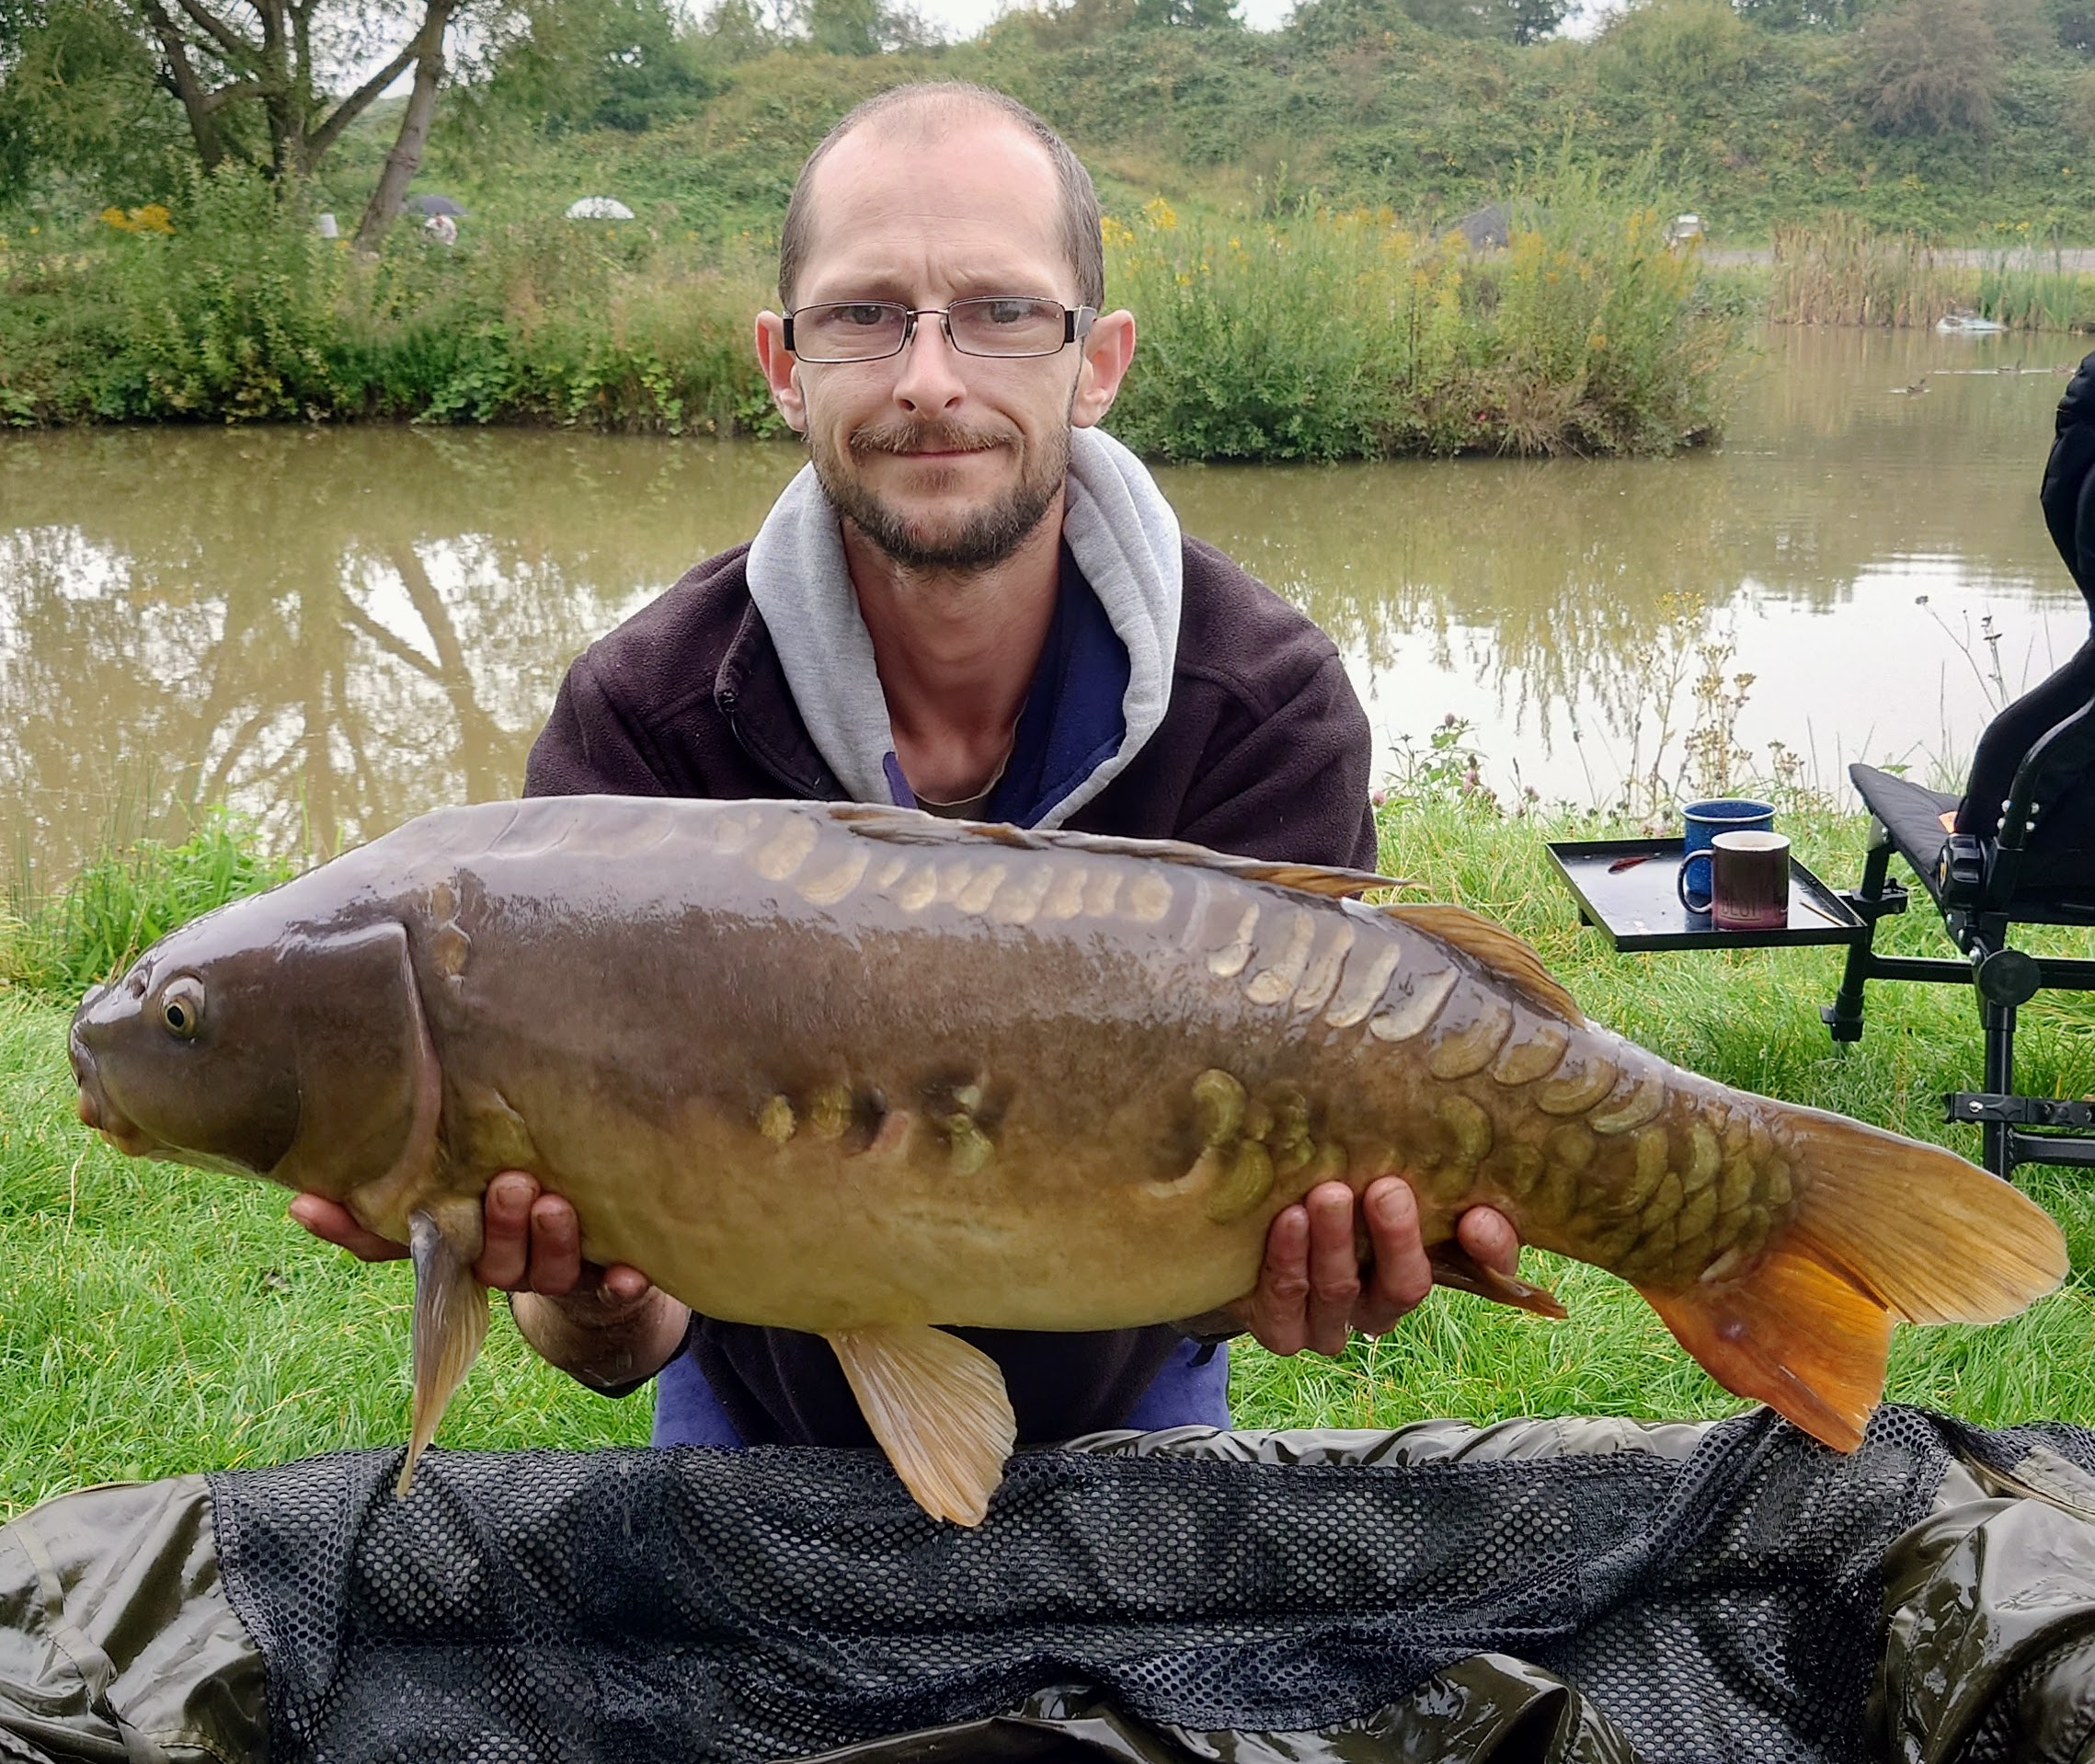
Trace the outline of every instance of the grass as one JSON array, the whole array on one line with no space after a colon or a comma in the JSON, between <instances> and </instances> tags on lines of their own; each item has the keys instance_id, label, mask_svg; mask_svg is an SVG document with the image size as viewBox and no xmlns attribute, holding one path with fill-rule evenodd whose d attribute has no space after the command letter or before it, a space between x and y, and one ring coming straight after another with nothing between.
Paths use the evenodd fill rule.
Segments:
<instances>
[{"instance_id":1,"label":"grass","mask_svg":"<svg viewBox=\"0 0 2095 1764\"><path fill-rule=\"evenodd\" d=\"M7 933L0 942L0 977L45 994L77 995L92 983L126 967L137 954L174 928L234 899L289 879L292 866L261 852L247 823L221 808L201 812L189 836L177 843L141 838L120 852L106 852L57 896L36 901L18 895L0 922Z\"/></svg>"},{"instance_id":2,"label":"grass","mask_svg":"<svg viewBox=\"0 0 2095 1764\"><path fill-rule=\"evenodd\" d=\"M0 1519L43 1497L90 1483L276 1461L341 1447L398 1444L406 1430L409 1280L403 1264L369 1268L315 1241L283 1217L283 1197L263 1186L121 1158L77 1125L63 1053L70 979L0 985ZM1511 817L1429 782L1384 811L1384 862L1528 935L1591 1014L1670 1058L1722 1080L1976 1150L1940 1122L1939 1094L1976 1081L1980 1043L1969 993L1947 987L1874 987L1863 1042L1837 1050L1815 1015L1836 986L1837 950L1617 956L1576 924L1539 847L1553 830L1597 831ZM1553 1284L1573 1314L1560 1325L1441 1292L1380 1342L1358 1342L1337 1362L1234 1348L1233 1398L1240 1425L1387 1426L1442 1415L1481 1423L1525 1414L1617 1413L1647 1418L1720 1415L1741 1406L1702 1375L1630 1289L1597 1270L1530 1253L1528 1272ZM1901 1330L1895 1340L1889 1395L1995 1425L2043 1416L2095 1426L2095 1311L2085 1272L2095 1265L2095 1186L2068 1173L2031 1169L2025 1185L2063 1223L2077 1277L2021 1318L1986 1329ZM612 1403L538 1363L499 1312L487 1351L446 1415L445 1444L505 1449L638 1443L647 1438L647 1397ZM2095 1088L2095 1011L2046 1003L2024 1011L2019 1049L2024 1088L2071 1095ZM1862 850L1862 819L1803 807L1783 816L1804 860L1829 879L1851 878ZM1943 954L1940 927L1918 912L1881 928L1885 946ZM0 937L0 971L23 975L20 922ZM207 842L171 866L174 880L221 863ZM170 887L168 849L143 859Z\"/></svg>"},{"instance_id":3,"label":"grass","mask_svg":"<svg viewBox=\"0 0 2095 1764\"><path fill-rule=\"evenodd\" d=\"M285 1218L277 1190L120 1157L77 1125L63 1048L67 1011L18 987L0 991L0 1519L41 1498L86 1484L284 1460L336 1448L396 1444L405 1438L410 1280L404 1264L366 1267L313 1239ZM508 1448L645 1442L647 1399L618 1404L595 1396L536 1360L498 1310L487 1350L445 1423L446 1444Z\"/></svg>"}]
</instances>

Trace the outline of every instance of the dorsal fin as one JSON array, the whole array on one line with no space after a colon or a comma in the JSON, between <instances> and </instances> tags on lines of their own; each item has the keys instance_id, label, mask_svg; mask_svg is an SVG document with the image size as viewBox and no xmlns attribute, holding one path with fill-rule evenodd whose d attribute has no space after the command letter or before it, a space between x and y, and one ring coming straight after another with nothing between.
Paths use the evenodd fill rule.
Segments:
<instances>
[{"instance_id":1,"label":"dorsal fin","mask_svg":"<svg viewBox=\"0 0 2095 1764\"><path fill-rule=\"evenodd\" d=\"M1565 987L1547 968L1538 952L1517 934L1467 909L1454 904L1392 904L1379 910L1387 915L1414 925L1472 956L1535 1006L1574 1025L1584 1024L1586 1016Z\"/></svg>"},{"instance_id":2,"label":"dorsal fin","mask_svg":"<svg viewBox=\"0 0 2095 1764\"><path fill-rule=\"evenodd\" d=\"M1214 870L1241 879L1266 883L1326 897L1345 898L1371 889L1402 888L1411 884L1374 873L1336 867L1254 859L1224 853L1185 841L1140 839L1059 830L1024 829L1002 824L944 819L922 811L878 805L843 803L826 806L830 817L864 836L902 844L949 845L988 842L1023 850L1075 852L1144 859Z\"/></svg>"}]
</instances>

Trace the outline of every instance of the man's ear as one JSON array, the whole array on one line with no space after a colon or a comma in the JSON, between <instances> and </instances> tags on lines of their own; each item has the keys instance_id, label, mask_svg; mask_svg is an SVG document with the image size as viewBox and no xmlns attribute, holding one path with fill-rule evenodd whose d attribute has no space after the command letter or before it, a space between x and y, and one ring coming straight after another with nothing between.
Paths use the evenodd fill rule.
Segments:
<instances>
[{"instance_id":1,"label":"man's ear","mask_svg":"<svg viewBox=\"0 0 2095 1764\"><path fill-rule=\"evenodd\" d=\"M790 429L803 434L807 425L806 408L798 381L796 358L784 347L784 320L780 315L767 310L759 314L755 323L755 352L776 407Z\"/></svg>"},{"instance_id":2,"label":"man's ear","mask_svg":"<svg viewBox=\"0 0 2095 1764\"><path fill-rule=\"evenodd\" d=\"M1122 309L1098 316L1082 343L1079 377L1071 405L1070 420L1074 427L1091 427L1100 422L1111 408L1133 356L1136 340L1136 324L1132 314Z\"/></svg>"}]
</instances>

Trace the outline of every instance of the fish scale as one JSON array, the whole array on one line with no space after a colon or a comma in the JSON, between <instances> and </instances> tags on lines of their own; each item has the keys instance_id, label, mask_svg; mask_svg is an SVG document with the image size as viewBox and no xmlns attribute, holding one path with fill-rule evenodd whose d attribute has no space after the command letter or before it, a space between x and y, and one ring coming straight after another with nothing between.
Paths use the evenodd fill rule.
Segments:
<instances>
[{"instance_id":1,"label":"fish scale","mask_svg":"<svg viewBox=\"0 0 2095 1764\"><path fill-rule=\"evenodd\" d=\"M1555 1315L1548 1293L1469 1261L1452 1240L1463 1209L1500 1207L1526 1240L1622 1274L1712 1374L1838 1446L1851 1445L1880 1391L1890 1322L2004 1316L2057 1281L2064 1245L2041 1209L1952 1153L1700 1079L1593 1025L1517 938L1458 907L1362 904L1375 876L1222 855L1185 844L975 825L854 805L676 802L584 796L444 810L173 934L81 1005L72 1040L83 1116L129 1151L246 1171L337 1199L416 1258L416 1413L405 1480L478 1344L487 1307L472 1275L486 1183L515 1166L574 1204L590 1259L630 1263L707 1316L825 1334L896 1468L935 1513L979 1521L1012 1440L996 1369L938 1323L1044 1330L1121 1328L1211 1313L1253 1288L1274 1217L1321 1182L1407 1181L1438 1279Z\"/></svg>"}]
</instances>

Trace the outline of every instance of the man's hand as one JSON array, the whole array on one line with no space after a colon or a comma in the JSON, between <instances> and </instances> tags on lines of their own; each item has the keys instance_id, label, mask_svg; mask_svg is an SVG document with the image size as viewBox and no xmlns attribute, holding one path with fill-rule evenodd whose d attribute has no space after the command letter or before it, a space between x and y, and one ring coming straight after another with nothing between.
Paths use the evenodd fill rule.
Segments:
<instances>
[{"instance_id":1,"label":"man's hand","mask_svg":"<svg viewBox=\"0 0 2095 1764\"><path fill-rule=\"evenodd\" d=\"M588 1384L609 1387L649 1376L665 1365L683 1339L689 1309L651 1285L644 1272L624 1264L601 1267L582 1259L578 1218L567 1200L541 1191L535 1177L512 1170L494 1177L484 1198L484 1244L473 1273L487 1286L509 1291L519 1329L544 1358ZM368 1262L401 1259L406 1248L367 1230L345 1207L317 1195L299 1194L290 1203L290 1216L314 1234Z\"/></svg>"},{"instance_id":2,"label":"man's hand","mask_svg":"<svg viewBox=\"0 0 2095 1764\"><path fill-rule=\"evenodd\" d=\"M1373 1256L1368 1283L1363 1286L1355 1230L1356 1196L1343 1182L1325 1182L1274 1218L1256 1289L1228 1309L1268 1351L1287 1357L1310 1347L1333 1357L1343 1352L1352 1328L1372 1334L1385 1332L1423 1300L1433 1285L1432 1270L1421 1240L1416 1203L1410 1186L1397 1176L1383 1176L1371 1183L1359 1200ZM1517 1269L1519 1243L1510 1220L1493 1208L1471 1208L1457 1222L1457 1242L1479 1265L1510 1276Z\"/></svg>"}]
</instances>

